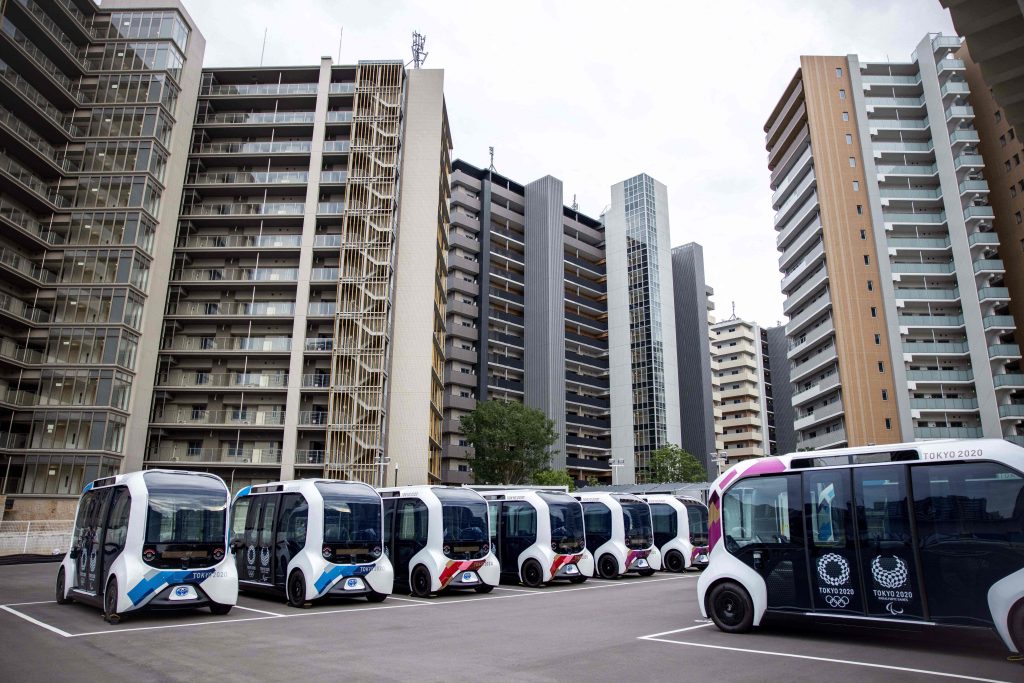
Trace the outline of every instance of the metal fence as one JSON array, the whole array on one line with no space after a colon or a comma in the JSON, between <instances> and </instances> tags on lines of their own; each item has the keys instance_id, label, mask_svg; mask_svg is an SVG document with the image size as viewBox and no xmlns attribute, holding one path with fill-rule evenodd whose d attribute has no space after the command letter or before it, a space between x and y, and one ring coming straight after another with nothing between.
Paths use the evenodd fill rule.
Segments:
<instances>
[{"instance_id":1,"label":"metal fence","mask_svg":"<svg viewBox=\"0 0 1024 683\"><path fill-rule=\"evenodd\" d=\"M73 520L50 521L46 520L30 520L26 521L0 521L0 556L20 554L57 555L65 553L70 545L74 524Z\"/></svg>"}]
</instances>

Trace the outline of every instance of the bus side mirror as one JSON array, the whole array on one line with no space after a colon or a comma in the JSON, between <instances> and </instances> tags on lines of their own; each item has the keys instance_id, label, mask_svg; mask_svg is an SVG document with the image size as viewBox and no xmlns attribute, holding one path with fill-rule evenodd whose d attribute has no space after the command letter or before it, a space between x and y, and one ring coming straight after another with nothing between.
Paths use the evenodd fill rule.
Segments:
<instances>
[{"instance_id":1,"label":"bus side mirror","mask_svg":"<svg viewBox=\"0 0 1024 683\"><path fill-rule=\"evenodd\" d=\"M243 547L243 540L239 537L235 537L230 540L229 546L232 552L236 552Z\"/></svg>"},{"instance_id":2,"label":"bus side mirror","mask_svg":"<svg viewBox=\"0 0 1024 683\"><path fill-rule=\"evenodd\" d=\"M69 555L70 559L74 560L78 557L80 549L79 547L71 547L69 550Z\"/></svg>"}]
</instances>

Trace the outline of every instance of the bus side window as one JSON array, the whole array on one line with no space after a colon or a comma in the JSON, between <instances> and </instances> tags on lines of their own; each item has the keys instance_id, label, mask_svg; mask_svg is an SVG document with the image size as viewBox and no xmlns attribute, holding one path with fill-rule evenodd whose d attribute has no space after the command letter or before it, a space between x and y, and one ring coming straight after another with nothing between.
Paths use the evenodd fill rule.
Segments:
<instances>
[{"instance_id":1,"label":"bus side window","mask_svg":"<svg viewBox=\"0 0 1024 683\"><path fill-rule=\"evenodd\" d=\"M750 544L788 544L791 538L790 519L791 510L787 479L777 476L767 476L745 481L729 489L723 497L723 532L729 549L741 548Z\"/></svg>"},{"instance_id":2,"label":"bus side window","mask_svg":"<svg viewBox=\"0 0 1024 683\"><path fill-rule=\"evenodd\" d=\"M246 520L252 498L247 496L237 500L232 508L231 536L231 540L243 540L246 528Z\"/></svg>"},{"instance_id":3,"label":"bus side window","mask_svg":"<svg viewBox=\"0 0 1024 683\"><path fill-rule=\"evenodd\" d=\"M392 498L386 498L382 501L383 513L383 535L385 546L385 553L390 557L391 550L394 540L394 519L395 515L396 499Z\"/></svg>"},{"instance_id":4,"label":"bus side window","mask_svg":"<svg viewBox=\"0 0 1024 683\"><path fill-rule=\"evenodd\" d=\"M109 523L104 543L110 546L111 554L115 556L124 549L126 540L131 504L131 496L126 486L120 486L115 489L109 519Z\"/></svg>"},{"instance_id":5,"label":"bus side window","mask_svg":"<svg viewBox=\"0 0 1024 683\"><path fill-rule=\"evenodd\" d=\"M495 547L497 543L498 529L498 523L499 507L502 503L498 501L488 501L488 512L490 535L491 546Z\"/></svg>"},{"instance_id":6,"label":"bus side window","mask_svg":"<svg viewBox=\"0 0 1024 683\"><path fill-rule=\"evenodd\" d=\"M305 545L308 514L308 508L304 496L298 493L283 494L279 517L277 540L279 544L296 544L296 550L300 549Z\"/></svg>"},{"instance_id":7,"label":"bus side window","mask_svg":"<svg viewBox=\"0 0 1024 683\"><path fill-rule=\"evenodd\" d=\"M536 512L531 504L519 502L510 502L505 504L507 530L507 536L515 537L532 544L536 539Z\"/></svg>"},{"instance_id":8,"label":"bus side window","mask_svg":"<svg viewBox=\"0 0 1024 683\"><path fill-rule=\"evenodd\" d=\"M586 539L587 548L592 552L611 539L612 529L611 511L605 504L598 502L583 502Z\"/></svg>"}]
</instances>

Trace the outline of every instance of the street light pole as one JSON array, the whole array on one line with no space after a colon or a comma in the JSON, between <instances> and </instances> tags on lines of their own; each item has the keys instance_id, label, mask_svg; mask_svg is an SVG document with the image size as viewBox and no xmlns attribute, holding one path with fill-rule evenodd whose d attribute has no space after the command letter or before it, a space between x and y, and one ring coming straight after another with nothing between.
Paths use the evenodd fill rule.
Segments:
<instances>
[{"instance_id":1,"label":"street light pole","mask_svg":"<svg viewBox=\"0 0 1024 683\"><path fill-rule=\"evenodd\" d=\"M612 471L612 485L618 485L618 470L626 464L623 458L613 458L615 459L610 459L609 464Z\"/></svg>"}]
</instances>

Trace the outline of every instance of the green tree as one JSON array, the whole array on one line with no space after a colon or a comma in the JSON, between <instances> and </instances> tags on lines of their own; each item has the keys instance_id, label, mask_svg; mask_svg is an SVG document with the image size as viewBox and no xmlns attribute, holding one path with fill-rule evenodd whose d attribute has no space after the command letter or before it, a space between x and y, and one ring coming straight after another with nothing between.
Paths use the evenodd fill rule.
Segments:
<instances>
[{"instance_id":1,"label":"green tree","mask_svg":"<svg viewBox=\"0 0 1024 683\"><path fill-rule=\"evenodd\" d=\"M539 486L567 486L569 491L574 491L576 488L574 480L570 477L568 473L562 470L543 469L535 473L532 478L532 483Z\"/></svg>"},{"instance_id":2,"label":"green tree","mask_svg":"<svg viewBox=\"0 0 1024 683\"><path fill-rule=\"evenodd\" d=\"M477 484L504 484L515 485L527 483L535 473L549 466L552 452L547 449L559 438L554 429L554 422L546 418L542 412L519 403L492 400L478 403L475 409L460 419L461 430L475 450L473 461L474 478Z\"/></svg>"},{"instance_id":3,"label":"green tree","mask_svg":"<svg viewBox=\"0 0 1024 683\"><path fill-rule=\"evenodd\" d=\"M647 471L645 478L645 483L688 482L702 482L707 480L707 473L705 467L692 455L678 446L671 444L667 444L651 453Z\"/></svg>"}]
</instances>

